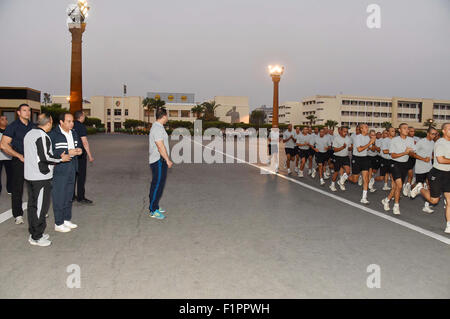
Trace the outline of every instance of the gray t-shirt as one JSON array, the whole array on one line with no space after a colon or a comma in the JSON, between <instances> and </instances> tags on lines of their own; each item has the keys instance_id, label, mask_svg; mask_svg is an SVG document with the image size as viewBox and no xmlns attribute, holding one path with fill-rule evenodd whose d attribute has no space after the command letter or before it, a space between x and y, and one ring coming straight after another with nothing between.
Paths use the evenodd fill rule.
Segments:
<instances>
[{"instance_id":1,"label":"gray t-shirt","mask_svg":"<svg viewBox=\"0 0 450 319\"><path fill-rule=\"evenodd\" d=\"M291 139L285 143L285 148L294 148L295 146L295 140L296 134L294 130L293 129L290 133L287 129L283 134L283 140L284 140L292 136L294 137L294 140Z\"/></svg>"},{"instance_id":2,"label":"gray t-shirt","mask_svg":"<svg viewBox=\"0 0 450 319\"><path fill-rule=\"evenodd\" d=\"M158 122L154 122L152 126L150 131L149 138L149 163L151 164L158 161L161 157L161 156L157 147L156 142L156 141L160 141L163 140L164 145L168 154L170 154L168 139L168 135L164 128L164 126Z\"/></svg>"},{"instance_id":3,"label":"gray t-shirt","mask_svg":"<svg viewBox=\"0 0 450 319\"><path fill-rule=\"evenodd\" d=\"M414 139L410 137L407 137L404 139L399 136L392 138L392 140L390 146L390 154L395 153L397 154L405 152L406 148L410 148L415 149ZM399 162L407 162L409 158L409 155L403 155L403 156L396 158L392 158L392 160Z\"/></svg>"},{"instance_id":4,"label":"gray t-shirt","mask_svg":"<svg viewBox=\"0 0 450 319\"><path fill-rule=\"evenodd\" d=\"M336 156L343 157L347 157L349 154L348 148L351 146L352 142L349 136L346 136L344 139L342 136L338 135L334 138L333 145L334 148L339 148L346 144L346 147L340 151L333 154Z\"/></svg>"},{"instance_id":5,"label":"gray t-shirt","mask_svg":"<svg viewBox=\"0 0 450 319\"><path fill-rule=\"evenodd\" d=\"M327 152L327 148L331 145L329 138L325 135L322 137L321 138L319 134L315 139L315 146L318 150L318 151L322 153Z\"/></svg>"},{"instance_id":6,"label":"gray t-shirt","mask_svg":"<svg viewBox=\"0 0 450 319\"><path fill-rule=\"evenodd\" d=\"M381 142L381 149L380 154L382 158L390 160L391 158L390 153L386 154L382 151L387 150L389 151L391 142L392 140L391 138L385 137L387 138L383 138Z\"/></svg>"},{"instance_id":7,"label":"gray t-shirt","mask_svg":"<svg viewBox=\"0 0 450 319\"><path fill-rule=\"evenodd\" d=\"M450 159L450 142L443 138L441 138L435 143L434 152L434 160L433 167L442 171L450 171L450 164L444 164L438 163L437 158L439 156L443 156L448 159Z\"/></svg>"},{"instance_id":8,"label":"gray t-shirt","mask_svg":"<svg viewBox=\"0 0 450 319\"><path fill-rule=\"evenodd\" d=\"M424 158L430 157L430 161L429 162L425 162L421 160L417 159L416 161L415 168L415 173L418 174L422 174L427 173L431 170L432 166L432 161L431 161L434 148L434 142L432 139L431 141L426 138L422 138L424 139L419 140L416 145L416 149L415 153L420 156Z\"/></svg>"},{"instance_id":9,"label":"gray t-shirt","mask_svg":"<svg viewBox=\"0 0 450 319\"><path fill-rule=\"evenodd\" d=\"M355 136L353 146L353 155L362 157L367 156L367 148L361 152L358 152L358 147L364 146L368 144L370 142L370 138L369 135L365 135L359 134Z\"/></svg>"},{"instance_id":10,"label":"gray t-shirt","mask_svg":"<svg viewBox=\"0 0 450 319\"><path fill-rule=\"evenodd\" d=\"M296 143L299 144L311 143L310 142L310 135L307 134L305 135L301 133L298 135L297 136ZM308 150L309 148L309 146L307 145L305 146L297 146L302 150Z\"/></svg>"}]
</instances>

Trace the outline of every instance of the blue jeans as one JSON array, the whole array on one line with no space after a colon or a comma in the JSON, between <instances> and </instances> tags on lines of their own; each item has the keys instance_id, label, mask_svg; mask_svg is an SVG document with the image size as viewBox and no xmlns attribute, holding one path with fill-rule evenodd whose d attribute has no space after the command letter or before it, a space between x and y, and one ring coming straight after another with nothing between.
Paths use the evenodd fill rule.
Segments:
<instances>
[{"instance_id":1,"label":"blue jeans","mask_svg":"<svg viewBox=\"0 0 450 319\"><path fill-rule=\"evenodd\" d=\"M166 161L162 158L155 162L150 164L152 172L152 180L150 188L149 199L150 203L149 208L150 212L154 212L157 209L159 209L159 202L162 196L166 180L168 167Z\"/></svg>"},{"instance_id":2,"label":"blue jeans","mask_svg":"<svg viewBox=\"0 0 450 319\"><path fill-rule=\"evenodd\" d=\"M72 165L63 175L58 174L54 174L53 179L52 198L54 215L55 219L55 224L59 226L63 224L65 220L66 221L71 221L72 215L72 199L74 191L75 179L75 166Z\"/></svg>"}]
</instances>

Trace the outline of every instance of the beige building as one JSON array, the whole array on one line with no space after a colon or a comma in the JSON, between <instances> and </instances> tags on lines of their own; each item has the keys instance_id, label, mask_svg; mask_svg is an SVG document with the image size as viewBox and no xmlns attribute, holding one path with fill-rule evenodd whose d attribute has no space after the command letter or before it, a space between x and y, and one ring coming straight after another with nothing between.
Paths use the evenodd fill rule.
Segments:
<instances>
[{"instance_id":1,"label":"beige building","mask_svg":"<svg viewBox=\"0 0 450 319\"><path fill-rule=\"evenodd\" d=\"M7 117L9 123L13 122L17 117L17 112L16 114L17 107L21 104L27 104L30 106L32 114L31 119L33 122L37 122L37 117L40 112L41 104L41 92L37 90L26 87L0 87L0 115Z\"/></svg>"},{"instance_id":2,"label":"beige building","mask_svg":"<svg viewBox=\"0 0 450 319\"><path fill-rule=\"evenodd\" d=\"M450 100L442 100L422 98L385 97L343 95L329 96L325 95L317 95L303 99L295 112L290 109L290 123L297 125L303 125L310 124L310 120L306 118L310 115L317 117L312 125L324 125L327 120L332 120L337 121L339 126L346 125L353 129L360 123L366 123L372 128L381 128L382 122L390 122L395 127L404 122L418 129L425 129L424 122L429 119L433 119L438 126L445 122L450 120ZM300 113L300 117L295 116Z\"/></svg>"},{"instance_id":3,"label":"beige building","mask_svg":"<svg viewBox=\"0 0 450 319\"><path fill-rule=\"evenodd\" d=\"M289 101L285 102L280 104L282 105L279 105L279 123L282 124L298 124L300 123L302 119L301 112L301 102L293 101Z\"/></svg>"}]
</instances>

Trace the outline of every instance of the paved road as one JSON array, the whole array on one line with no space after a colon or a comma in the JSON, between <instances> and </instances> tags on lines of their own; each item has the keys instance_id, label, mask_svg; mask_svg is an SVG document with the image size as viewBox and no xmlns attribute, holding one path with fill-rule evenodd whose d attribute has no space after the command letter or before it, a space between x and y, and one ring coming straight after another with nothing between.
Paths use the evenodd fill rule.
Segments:
<instances>
[{"instance_id":1,"label":"paved road","mask_svg":"<svg viewBox=\"0 0 450 319\"><path fill-rule=\"evenodd\" d=\"M7 298L216 298L395 298L450 298L450 277L447 272L450 261L450 246L429 237L365 212L274 175L261 175L259 170L246 164L181 164L170 170L162 204L168 212L167 220L159 221L146 216L150 173L147 162L147 138L143 136L113 135L99 135L90 137L97 163L89 167L87 193L95 202L95 206L75 206L73 219L80 227L68 234L55 233L51 226L47 229L54 243L48 249L28 245L26 225L16 226L11 219L0 224L0 298ZM417 208L405 211L401 218L442 235L442 207L432 216L421 215ZM381 267L381 289L370 289L366 287L367 267L372 263ZM66 266L78 264L81 270L81 288L68 289ZM9 198L4 194L0 197L2 208L6 206ZM343 195L359 201L359 194L347 193ZM381 206L374 201L370 207L381 210ZM404 204L416 207L412 201ZM48 225L54 225L52 215ZM375 197L380 195L369 195L370 200Z\"/></svg>"}]
</instances>

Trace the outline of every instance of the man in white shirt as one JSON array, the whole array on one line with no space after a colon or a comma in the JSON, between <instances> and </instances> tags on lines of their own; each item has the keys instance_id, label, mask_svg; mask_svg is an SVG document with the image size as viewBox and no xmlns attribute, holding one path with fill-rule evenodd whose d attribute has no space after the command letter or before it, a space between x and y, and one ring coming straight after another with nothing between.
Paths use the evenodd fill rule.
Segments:
<instances>
[{"instance_id":1,"label":"man in white shirt","mask_svg":"<svg viewBox=\"0 0 450 319\"><path fill-rule=\"evenodd\" d=\"M327 154L326 169L325 174L327 177L328 178L330 177L332 172L334 172L333 169L333 164L332 160L334 151L333 150L333 142L335 137L334 134L334 128L328 128L327 131L327 136L329 140L331 146Z\"/></svg>"},{"instance_id":2,"label":"man in white shirt","mask_svg":"<svg viewBox=\"0 0 450 319\"><path fill-rule=\"evenodd\" d=\"M445 233L450 234L450 123L444 123L442 129L443 137L436 142L434 148L434 156L433 167L430 172L428 177L429 179L430 189L425 189L423 183L418 183L416 187L411 192L411 198L416 197L419 193L428 201L433 204L437 204L439 202L441 194L443 193L445 199L446 219L446 224Z\"/></svg>"},{"instance_id":3,"label":"man in white shirt","mask_svg":"<svg viewBox=\"0 0 450 319\"><path fill-rule=\"evenodd\" d=\"M427 176L429 172L433 167L432 163L432 159L434 148L434 138L438 133L436 129L430 127L427 131L427 136L416 143L416 149L414 155L416 159L415 170L416 177L416 181L423 184L427 183L429 185ZM430 207L428 201L425 201L425 205L422 210L427 213L433 213L433 211Z\"/></svg>"},{"instance_id":4,"label":"man in white shirt","mask_svg":"<svg viewBox=\"0 0 450 319\"><path fill-rule=\"evenodd\" d=\"M408 197L410 196L411 186L413 184L414 168L416 162L416 158L412 156L410 156L408 162L408 177L406 182L403 187L403 195ZM412 139L414 141L414 145L421 139L415 135L415 128L409 125L408 130L408 138Z\"/></svg>"},{"instance_id":5,"label":"man in white shirt","mask_svg":"<svg viewBox=\"0 0 450 319\"><path fill-rule=\"evenodd\" d=\"M319 169L320 185L324 185L325 184L323 176L324 164L325 160L326 162L327 153L330 147L331 147L329 138L325 135L325 130L322 128L319 132L319 136L316 136L314 144L314 150L316 153L316 160Z\"/></svg>"},{"instance_id":6,"label":"man in white shirt","mask_svg":"<svg viewBox=\"0 0 450 319\"><path fill-rule=\"evenodd\" d=\"M388 181L390 177L393 185L394 181L392 180L390 167L391 163L391 158L389 150L391 141L396 135L395 129L392 127L382 133L384 137L381 142L380 153L381 158L380 167L380 177L384 177L384 185L382 189L386 191L387 190L391 190L391 187L388 186Z\"/></svg>"},{"instance_id":7,"label":"man in white shirt","mask_svg":"<svg viewBox=\"0 0 450 319\"><path fill-rule=\"evenodd\" d=\"M292 127L292 124L288 124L288 128L283 134L283 141L285 149L287 173L290 174L291 172L290 167L290 163L295 157L295 143L296 139L295 136L295 132Z\"/></svg>"},{"instance_id":8,"label":"man in white shirt","mask_svg":"<svg viewBox=\"0 0 450 319\"><path fill-rule=\"evenodd\" d=\"M334 172L332 176L332 180L330 188L333 192L337 191L335 183L339 174L340 174L340 179L337 183L342 191L345 191L344 181L344 173L347 177L350 173L350 166L349 151L351 151L351 145L352 143L350 138L348 135L348 127L342 127L338 129L338 135L334 138L332 148L333 146L334 154L333 159L332 159L334 167ZM343 183L340 182L343 181Z\"/></svg>"},{"instance_id":9,"label":"man in white shirt","mask_svg":"<svg viewBox=\"0 0 450 319\"><path fill-rule=\"evenodd\" d=\"M363 190L362 197L360 202L364 204L369 204L369 201L367 199L368 186L369 182L369 176L370 160L367 155L367 151L370 146L374 144L376 140L375 136L370 137L368 133L369 133L369 129L367 124L362 124L359 126L360 130L360 134L355 136L354 141L353 147L352 168L352 175L347 179L353 183L357 183L361 173L363 181Z\"/></svg>"},{"instance_id":10,"label":"man in white shirt","mask_svg":"<svg viewBox=\"0 0 450 319\"><path fill-rule=\"evenodd\" d=\"M392 189L390 193L382 202L386 211L389 210L389 201L394 197L394 202L393 213L396 215L400 215L400 210L399 205L400 195L404 182L406 182L408 174L408 164L409 156L413 154L414 150L414 140L408 137L408 126L405 122L399 125L399 131L400 135L392 139L389 150L392 158L390 166L393 180L394 181Z\"/></svg>"},{"instance_id":11,"label":"man in white shirt","mask_svg":"<svg viewBox=\"0 0 450 319\"><path fill-rule=\"evenodd\" d=\"M304 177L304 168L306 163L306 159L309 157L310 153L309 151L311 146L310 141L310 135L308 135L308 128L304 126L301 133L297 135L296 144L298 148L299 155L301 163L300 162L300 167L298 172L298 176L300 177Z\"/></svg>"},{"instance_id":12,"label":"man in white shirt","mask_svg":"<svg viewBox=\"0 0 450 319\"><path fill-rule=\"evenodd\" d=\"M313 162L315 161L315 152L313 148L311 146L310 149L310 153L308 158L309 164L308 176L309 175L311 175L311 177L315 178L316 170ZM308 133L310 140L309 144L312 145L314 145L315 139L319 132L317 127L313 130L311 126L309 127L308 128Z\"/></svg>"},{"instance_id":13,"label":"man in white shirt","mask_svg":"<svg viewBox=\"0 0 450 319\"><path fill-rule=\"evenodd\" d=\"M369 183L368 187L370 192L375 192L376 190L374 187L375 180L374 175L375 177L376 173L380 166L380 162L379 155L380 147L379 147L381 139L381 133L376 133L375 130L370 130L369 135L371 139L376 138L376 139L375 143L370 146L367 153L370 160L369 177Z\"/></svg>"},{"instance_id":14,"label":"man in white shirt","mask_svg":"<svg viewBox=\"0 0 450 319\"><path fill-rule=\"evenodd\" d=\"M300 152L298 147L295 141L294 151L295 155L295 172L297 173L299 172L299 168ZM295 140L297 141L299 135L303 134L302 133L299 126L296 126L295 129Z\"/></svg>"}]
</instances>

